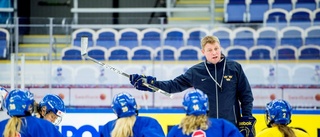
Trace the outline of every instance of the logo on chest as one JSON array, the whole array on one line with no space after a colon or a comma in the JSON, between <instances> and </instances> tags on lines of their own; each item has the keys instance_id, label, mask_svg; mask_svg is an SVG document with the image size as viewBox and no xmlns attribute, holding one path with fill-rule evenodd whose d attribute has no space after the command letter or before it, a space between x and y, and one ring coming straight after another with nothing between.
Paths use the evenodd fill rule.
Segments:
<instances>
[{"instance_id":1,"label":"logo on chest","mask_svg":"<svg viewBox=\"0 0 320 137\"><path fill-rule=\"evenodd\" d=\"M225 75L223 78L227 81L231 81L231 80L233 76L231 75Z\"/></svg>"}]
</instances>

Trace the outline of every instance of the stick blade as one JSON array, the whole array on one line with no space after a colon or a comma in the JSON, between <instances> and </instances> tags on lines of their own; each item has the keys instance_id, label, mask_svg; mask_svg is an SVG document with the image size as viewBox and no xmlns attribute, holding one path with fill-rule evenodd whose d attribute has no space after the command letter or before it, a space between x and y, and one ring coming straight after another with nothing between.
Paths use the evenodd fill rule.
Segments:
<instances>
[{"instance_id":1,"label":"stick blade","mask_svg":"<svg viewBox=\"0 0 320 137\"><path fill-rule=\"evenodd\" d=\"M82 37L81 38L81 55L83 56L87 54L88 42L88 37L84 36Z\"/></svg>"}]
</instances>

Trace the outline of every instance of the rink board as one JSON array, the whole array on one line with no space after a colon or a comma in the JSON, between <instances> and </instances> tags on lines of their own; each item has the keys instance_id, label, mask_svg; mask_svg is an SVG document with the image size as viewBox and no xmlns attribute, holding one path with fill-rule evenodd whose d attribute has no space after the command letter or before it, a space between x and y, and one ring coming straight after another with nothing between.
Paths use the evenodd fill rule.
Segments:
<instances>
[{"instance_id":1,"label":"rink board","mask_svg":"<svg viewBox=\"0 0 320 137\"><path fill-rule=\"evenodd\" d=\"M110 109L69 109L62 122L59 127L59 129L65 136L90 137L98 137L99 133L100 127L110 120L117 118ZM292 117L292 123L288 126L295 127L301 127L307 131L311 137L320 137L320 110L293 110L294 115ZM149 116L157 119L161 125L165 133L169 132L168 131L168 127L172 126L179 123L181 119L185 116L184 112L182 110L166 109L149 109L147 110L141 110L139 115L144 116ZM258 132L267 127L265 125L264 113L262 110L255 110L254 115L257 119L256 127L256 131Z\"/></svg>"}]
</instances>

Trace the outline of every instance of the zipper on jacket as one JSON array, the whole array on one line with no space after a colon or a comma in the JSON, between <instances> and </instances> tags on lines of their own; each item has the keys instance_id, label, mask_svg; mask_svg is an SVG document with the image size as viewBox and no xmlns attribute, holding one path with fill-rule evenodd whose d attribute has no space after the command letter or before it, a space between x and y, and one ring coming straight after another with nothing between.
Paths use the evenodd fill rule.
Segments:
<instances>
[{"instance_id":1,"label":"zipper on jacket","mask_svg":"<svg viewBox=\"0 0 320 137\"><path fill-rule=\"evenodd\" d=\"M217 118L219 118L219 107L218 109L219 105L218 100L219 102L218 97L218 92L217 83L215 87L216 87L216 108L217 114ZM214 65L215 67L215 79L217 79L217 73L216 64Z\"/></svg>"},{"instance_id":2,"label":"zipper on jacket","mask_svg":"<svg viewBox=\"0 0 320 137\"><path fill-rule=\"evenodd\" d=\"M235 123L238 124L237 121L237 119L235 109L235 105L233 105L233 111L235 119Z\"/></svg>"}]
</instances>

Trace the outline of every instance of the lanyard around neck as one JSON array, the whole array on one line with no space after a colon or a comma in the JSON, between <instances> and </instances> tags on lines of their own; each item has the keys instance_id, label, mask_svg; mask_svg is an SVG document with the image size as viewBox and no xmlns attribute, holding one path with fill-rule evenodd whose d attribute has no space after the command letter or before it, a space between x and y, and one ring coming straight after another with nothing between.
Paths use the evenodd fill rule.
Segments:
<instances>
[{"instance_id":1,"label":"lanyard around neck","mask_svg":"<svg viewBox=\"0 0 320 137\"><path fill-rule=\"evenodd\" d=\"M222 59L224 60L223 72L222 77L219 85L219 83L218 83L216 79L214 79L214 78L211 74L206 64L206 61L204 61L204 64L209 75L216 84L221 88L222 88L223 79L225 71L226 63L226 59Z\"/></svg>"}]
</instances>

